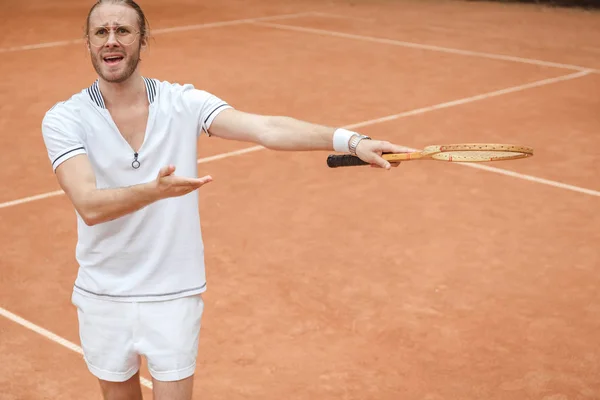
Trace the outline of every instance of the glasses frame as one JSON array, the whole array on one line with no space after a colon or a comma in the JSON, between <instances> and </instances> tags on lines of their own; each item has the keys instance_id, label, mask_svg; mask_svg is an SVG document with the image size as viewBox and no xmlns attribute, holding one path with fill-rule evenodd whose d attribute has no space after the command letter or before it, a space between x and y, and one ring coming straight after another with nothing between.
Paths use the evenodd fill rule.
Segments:
<instances>
[{"instance_id":1,"label":"glasses frame","mask_svg":"<svg viewBox=\"0 0 600 400\"><path fill-rule=\"evenodd\" d=\"M133 44L137 38L137 36L142 33L133 27L135 26L124 24L118 24L120 25L103 26L99 26L91 28L86 35L89 43L93 46L99 48L104 47L110 38L111 34L113 34L116 41L123 46L128 46ZM121 27L126 27L131 28L134 38L132 42L127 44L123 43L119 40L119 36L117 35L116 30ZM107 37L101 45L94 44L90 36L90 31L96 31L102 28L109 30Z\"/></svg>"}]
</instances>

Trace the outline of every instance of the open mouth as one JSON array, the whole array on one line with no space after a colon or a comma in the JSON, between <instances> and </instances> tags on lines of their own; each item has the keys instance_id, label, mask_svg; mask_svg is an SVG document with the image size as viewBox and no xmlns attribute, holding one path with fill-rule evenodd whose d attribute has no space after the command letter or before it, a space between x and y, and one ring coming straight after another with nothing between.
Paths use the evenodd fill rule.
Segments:
<instances>
[{"instance_id":1,"label":"open mouth","mask_svg":"<svg viewBox=\"0 0 600 400\"><path fill-rule=\"evenodd\" d=\"M110 66L116 65L121 61L122 61L124 57L122 56L108 56L103 58L104 62L108 64Z\"/></svg>"}]
</instances>

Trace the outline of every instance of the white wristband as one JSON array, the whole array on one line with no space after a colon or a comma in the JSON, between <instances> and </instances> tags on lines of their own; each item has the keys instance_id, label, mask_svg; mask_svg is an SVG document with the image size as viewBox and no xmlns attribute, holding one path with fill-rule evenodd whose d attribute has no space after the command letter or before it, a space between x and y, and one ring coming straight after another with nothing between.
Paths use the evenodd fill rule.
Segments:
<instances>
[{"instance_id":1,"label":"white wristband","mask_svg":"<svg viewBox=\"0 0 600 400\"><path fill-rule=\"evenodd\" d=\"M341 128L335 130L333 137L333 147L335 151L340 152L349 153L349 141L352 136L356 135L358 133Z\"/></svg>"}]
</instances>

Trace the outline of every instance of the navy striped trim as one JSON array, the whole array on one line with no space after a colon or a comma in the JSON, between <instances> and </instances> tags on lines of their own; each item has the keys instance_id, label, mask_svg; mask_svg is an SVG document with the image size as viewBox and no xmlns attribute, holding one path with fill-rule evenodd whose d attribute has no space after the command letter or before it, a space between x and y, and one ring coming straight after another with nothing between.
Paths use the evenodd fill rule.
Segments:
<instances>
[{"instance_id":1,"label":"navy striped trim","mask_svg":"<svg viewBox=\"0 0 600 400\"><path fill-rule=\"evenodd\" d=\"M61 154L57 157L55 159L52 163L52 166L54 166L56 162L66 155L75 151L82 150L86 151L84 150L86 149L82 146L67 151Z\"/></svg>"},{"instance_id":2,"label":"navy striped trim","mask_svg":"<svg viewBox=\"0 0 600 400\"><path fill-rule=\"evenodd\" d=\"M94 103L99 107L104 109L106 108L105 103L99 88L98 79L86 90L88 94ZM155 80L143 77L146 88L149 103L153 103L156 97L157 91L157 85Z\"/></svg>"},{"instance_id":3,"label":"navy striped trim","mask_svg":"<svg viewBox=\"0 0 600 400\"><path fill-rule=\"evenodd\" d=\"M204 289L207 285L205 282L202 286L194 288L169 293L153 294L127 295L119 295L101 294L90 291L80 287L74 284L74 287L85 292L92 294L96 296L116 298L122 298L145 297L162 297L166 296L177 295L185 293Z\"/></svg>"},{"instance_id":4,"label":"navy striped trim","mask_svg":"<svg viewBox=\"0 0 600 400\"><path fill-rule=\"evenodd\" d=\"M156 96L157 89L156 88L156 83L154 79L150 79L143 77L146 86L148 99L149 103L153 103Z\"/></svg>"},{"instance_id":5,"label":"navy striped trim","mask_svg":"<svg viewBox=\"0 0 600 400\"><path fill-rule=\"evenodd\" d=\"M205 126L206 124L210 118L218 109L228 106L228 104L227 103L223 103L212 110L207 117L204 122Z\"/></svg>"},{"instance_id":6,"label":"navy striped trim","mask_svg":"<svg viewBox=\"0 0 600 400\"><path fill-rule=\"evenodd\" d=\"M105 104L101 93L99 89L98 80L96 80L87 90L88 93L93 102L99 107L104 109L105 107L106 109Z\"/></svg>"}]
</instances>

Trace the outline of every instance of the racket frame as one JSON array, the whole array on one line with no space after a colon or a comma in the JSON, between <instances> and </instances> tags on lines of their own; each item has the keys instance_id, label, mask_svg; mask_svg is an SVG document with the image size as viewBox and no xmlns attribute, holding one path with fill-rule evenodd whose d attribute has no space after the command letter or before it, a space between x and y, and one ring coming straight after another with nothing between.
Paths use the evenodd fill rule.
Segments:
<instances>
[{"instance_id":1,"label":"racket frame","mask_svg":"<svg viewBox=\"0 0 600 400\"><path fill-rule=\"evenodd\" d=\"M425 147L422 151L418 151L405 153L384 153L381 157L390 162L408 161L422 159L439 160L437 161L473 162L496 161L517 159L529 157L533 155L533 149L529 147L525 146L507 144L473 143L466 143L464 144L432 145ZM492 155L479 158L475 156L461 160L464 157L453 158L452 152L463 152L476 154L476 152L503 153L515 153L512 155L504 155L496 157Z\"/></svg>"}]
</instances>

